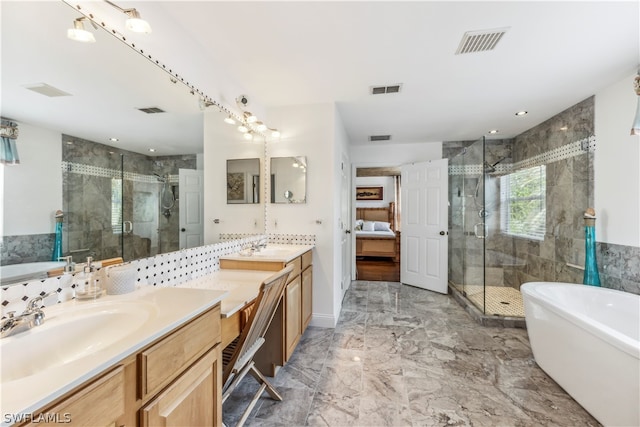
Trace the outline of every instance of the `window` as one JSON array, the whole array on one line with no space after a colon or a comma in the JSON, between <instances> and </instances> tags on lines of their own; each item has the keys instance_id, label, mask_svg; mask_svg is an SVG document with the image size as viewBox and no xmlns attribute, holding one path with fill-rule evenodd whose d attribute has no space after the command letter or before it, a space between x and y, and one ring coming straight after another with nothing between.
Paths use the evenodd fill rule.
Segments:
<instances>
[{"instance_id":1,"label":"window","mask_svg":"<svg viewBox=\"0 0 640 427\"><path fill-rule=\"evenodd\" d=\"M546 202L545 198L546 188L546 165L521 170L511 174L500 177L501 200L501 214L500 223L502 232L510 235L543 241L546 228Z\"/></svg>"},{"instance_id":2,"label":"window","mask_svg":"<svg viewBox=\"0 0 640 427\"><path fill-rule=\"evenodd\" d=\"M111 226L114 234L122 234L122 180L117 178L112 178L111 185Z\"/></svg>"}]
</instances>

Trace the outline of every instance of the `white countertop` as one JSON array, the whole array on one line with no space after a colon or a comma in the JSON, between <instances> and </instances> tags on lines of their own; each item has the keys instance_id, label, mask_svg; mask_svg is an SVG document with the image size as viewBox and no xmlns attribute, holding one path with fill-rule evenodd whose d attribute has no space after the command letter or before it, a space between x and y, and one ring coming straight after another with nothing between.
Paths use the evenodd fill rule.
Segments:
<instances>
[{"instance_id":1,"label":"white countertop","mask_svg":"<svg viewBox=\"0 0 640 427\"><path fill-rule=\"evenodd\" d=\"M277 272L271 271L239 270L227 269L223 269L216 272L197 279L192 280L179 285L180 288L189 288L227 291L227 294L221 304L221 318L229 317L256 298L261 282Z\"/></svg>"},{"instance_id":2,"label":"white countertop","mask_svg":"<svg viewBox=\"0 0 640 427\"><path fill-rule=\"evenodd\" d=\"M79 330L78 325L87 324L87 312L111 313L126 306L127 310L139 310L144 321L129 330L120 322L115 333L120 335L125 328L125 335L101 347L99 336L90 345L98 350L87 349L80 357L74 357L72 361L56 363L33 374L9 381L3 381L15 374L16 369L7 366L13 362L2 357L1 421L3 426L13 424L8 415L30 414L40 409L59 397L112 366L184 323L202 313L222 300L229 292L221 290L146 287L129 294L114 296L104 296L96 300L88 301L73 300L42 309L45 313L45 323L28 331L5 338L0 342L0 352L5 353L2 349L12 346L22 354L24 343L24 360L31 359L31 365L42 366L50 364L56 350L64 351L63 339L73 342L74 336L59 337L60 333L46 335L46 330L68 326L73 331ZM109 335L109 325L100 324L100 335ZM54 351L43 349L47 339L52 347ZM128 312L121 316L127 321ZM75 313L83 313L74 318Z\"/></svg>"},{"instance_id":3,"label":"white countertop","mask_svg":"<svg viewBox=\"0 0 640 427\"><path fill-rule=\"evenodd\" d=\"M267 247L258 251L254 252L249 256L245 256L238 253L220 257L221 260L252 261L282 262L285 263L289 262L308 251L313 249L314 245L268 244Z\"/></svg>"}]
</instances>

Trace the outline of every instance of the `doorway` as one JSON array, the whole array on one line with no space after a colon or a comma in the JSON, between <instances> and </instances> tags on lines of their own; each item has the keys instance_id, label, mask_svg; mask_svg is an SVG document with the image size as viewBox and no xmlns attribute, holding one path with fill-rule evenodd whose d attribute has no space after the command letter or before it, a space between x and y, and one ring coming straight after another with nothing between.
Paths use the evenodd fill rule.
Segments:
<instances>
[{"instance_id":1,"label":"doorway","mask_svg":"<svg viewBox=\"0 0 640 427\"><path fill-rule=\"evenodd\" d=\"M400 216L400 180L401 170L399 166L387 166L385 167L357 167L353 186L355 190L355 222L354 226L355 242L355 257L356 279L362 280L400 282Z\"/></svg>"}]
</instances>

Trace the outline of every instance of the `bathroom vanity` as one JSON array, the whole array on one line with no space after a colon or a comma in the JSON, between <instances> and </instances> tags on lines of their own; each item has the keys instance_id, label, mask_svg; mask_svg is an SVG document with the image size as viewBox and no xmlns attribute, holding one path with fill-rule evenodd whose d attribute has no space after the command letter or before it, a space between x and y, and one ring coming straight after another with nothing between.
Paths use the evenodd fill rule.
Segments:
<instances>
[{"instance_id":1,"label":"bathroom vanity","mask_svg":"<svg viewBox=\"0 0 640 427\"><path fill-rule=\"evenodd\" d=\"M105 297L89 302L71 301L46 309L47 322L25 333L2 339L3 360L2 365L2 425L58 425L62 423L79 426L98 425L167 425L221 425L221 389L220 302L226 291L167 288L147 288L125 296ZM22 352L24 357L11 357Z\"/></svg>"},{"instance_id":2,"label":"bathroom vanity","mask_svg":"<svg viewBox=\"0 0 640 427\"><path fill-rule=\"evenodd\" d=\"M275 376L277 368L284 365L292 355L300 339L310 322L312 315L312 245L268 245L268 247L249 256L237 254L221 257L220 262L221 272L226 269L243 270L278 271L288 266L293 266L293 270L288 279L286 287L269 329L265 337L266 342L256 355L255 362L262 373L271 376ZM223 330L232 328L240 330L250 308L249 305L222 324Z\"/></svg>"}]
</instances>

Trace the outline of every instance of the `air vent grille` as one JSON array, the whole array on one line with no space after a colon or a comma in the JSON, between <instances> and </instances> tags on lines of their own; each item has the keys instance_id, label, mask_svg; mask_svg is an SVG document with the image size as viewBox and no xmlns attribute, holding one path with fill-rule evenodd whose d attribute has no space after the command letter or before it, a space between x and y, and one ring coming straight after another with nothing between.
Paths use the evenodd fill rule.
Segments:
<instances>
[{"instance_id":1,"label":"air vent grille","mask_svg":"<svg viewBox=\"0 0 640 427\"><path fill-rule=\"evenodd\" d=\"M460 54L480 52L493 50L509 28L510 27L496 29L466 32L463 36L458 48L455 54Z\"/></svg>"},{"instance_id":2,"label":"air vent grille","mask_svg":"<svg viewBox=\"0 0 640 427\"><path fill-rule=\"evenodd\" d=\"M139 108L139 110L145 113L149 114L164 113L165 111L157 107L148 107L144 108Z\"/></svg>"},{"instance_id":3,"label":"air vent grille","mask_svg":"<svg viewBox=\"0 0 640 427\"><path fill-rule=\"evenodd\" d=\"M45 83L35 83L37 84L24 85L25 88L40 94L50 97L71 96L71 94L52 86Z\"/></svg>"},{"instance_id":4,"label":"air vent grille","mask_svg":"<svg viewBox=\"0 0 640 427\"><path fill-rule=\"evenodd\" d=\"M399 93L401 89L402 84L394 84L396 85L384 86L372 86L371 89L371 94L375 95L378 94L382 94Z\"/></svg>"},{"instance_id":5,"label":"air vent grille","mask_svg":"<svg viewBox=\"0 0 640 427\"><path fill-rule=\"evenodd\" d=\"M373 142L378 141L387 141L391 140L391 135L373 135L369 136L369 141Z\"/></svg>"}]
</instances>

